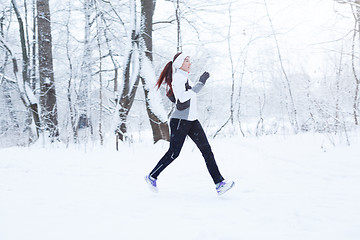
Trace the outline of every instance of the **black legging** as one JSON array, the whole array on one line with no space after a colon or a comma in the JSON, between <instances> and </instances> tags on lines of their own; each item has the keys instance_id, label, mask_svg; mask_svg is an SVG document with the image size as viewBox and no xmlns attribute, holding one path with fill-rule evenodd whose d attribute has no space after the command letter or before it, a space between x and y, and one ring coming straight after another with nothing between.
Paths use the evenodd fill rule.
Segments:
<instances>
[{"instance_id":1,"label":"black legging","mask_svg":"<svg viewBox=\"0 0 360 240\"><path fill-rule=\"evenodd\" d=\"M204 131L199 121L198 120L192 121L181 119L175 119L171 118L170 121L171 136L170 139L170 145L169 149L151 172L150 176L156 179L161 172L174 160L178 157L187 135L193 140L201 152L205 160L207 168L215 184L216 184L224 180L220 173L216 163L210 146Z\"/></svg>"}]
</instances>

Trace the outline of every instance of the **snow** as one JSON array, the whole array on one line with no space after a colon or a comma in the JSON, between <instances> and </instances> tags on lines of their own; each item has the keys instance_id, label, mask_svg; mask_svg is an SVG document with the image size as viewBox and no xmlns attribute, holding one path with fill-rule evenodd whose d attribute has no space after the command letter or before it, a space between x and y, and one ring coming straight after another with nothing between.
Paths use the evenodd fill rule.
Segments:
<instances>
[{"instance_id":1,"label":"snow","mask_svg":"<svg viewBox=\"0 0 360 240\"><path fill-rule=\"evenodd\" d=\"M30 85L26 83L24 84L25 88L26 94L31 104L39 104L39 102L37 98L34 94L30 86L28 86Z\"/></svg>"},{"instance_id":2,"label":"snow","mask_svg":"<svg viewBox=\"0 0 360 240\"><path fill-rule=\"evenodd\" d=\"M145 86L144 86L148 91L148 102L152 111L154 112L159 119L163 122L167 121L167 114L163 106L160 91L157 91L156 86L155 88L156 82L156 77L154 69L151 62L150 61L146 56L143 56L141 60L141 75L145 80Z\"/></svg>"},{"instance_id":3,"label":"snow","mask_svg":"<svg viewBox=\"0 0 360 240\"><path fill-rule=\"evenodd\" d=\"M350 146L339 143L334 147L325 135L302 134L294 136L268 136L257 138L218 138L210 140L220 170L225 177L236 182L235 187L222 196L218 196L200 153L191 141L187 140L180 155L159 177L158 184L161 193L153 194L147 187L143 178L154 166L167 149L168 143L164 141L152 146L151 136L147 141L121 145L118 152L114 150L113 139L108 139L105 147L83 146L49 146L45 148L38 145L27 148L15 148L0 149L0 240L32 240L125 239L274 239L355 240L360 239L360 190L358 186L360 181L360 142L352 140Z\"/></svg>"},{"instance_id":4,"label":"snow","mask_svg":"<svg viewBox=\"0 0 360 240\"><path fill-rule=\"evenodd\" d=\"M1 79L0 83L2 83L3 80L5 80L12 83L17 83L17 81L13 79L11 79L7 77L2 73L0 73L0 79Z\"/></svg>"}]
</instances>

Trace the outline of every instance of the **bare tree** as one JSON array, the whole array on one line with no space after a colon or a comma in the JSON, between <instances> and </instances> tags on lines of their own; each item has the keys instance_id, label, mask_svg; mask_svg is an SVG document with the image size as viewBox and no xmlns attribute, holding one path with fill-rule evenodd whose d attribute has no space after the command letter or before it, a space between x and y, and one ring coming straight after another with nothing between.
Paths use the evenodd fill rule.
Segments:
<instances>
[{"instance_id":1,"label":"bare tree","mask_svg":"<svg viewBox=\"0 0 360 240\"><path fill-rule=\"evenodd\" d=\"M17 75L18 73L18 66L16 58L14 57L12 55L12 51L8 45L0 36L0 42L5 48L8 52L10 56L12 56L13 70L14 75L16 80L11 80L7 78L2 74L1 77L1 83L7 84L3 85L7 103L11 105L7 106L10 107L12 106L11 96L9 95L7 86L16 84L16 90L19 92L20 98L26 109L26 130L29 134L28 143L32 143L38 139L39 136L38 129L40 129L35 126L39 124L39 117L37 109L37 104L35 100L34 102L35 97L32 92L28 84L22 84L19 80ZM15 113L9 108L11 116L15 117L14 120L16 125L17 119Z\"/></svg>"},{"instance_id":2,"label":"bare tree","mask_svg":"<svg viewBox=\"0 0 360 240\"><path fill-rule=\"evenodd\" d=\"M284 86L286 86L289 96L291 104L291 108L289 109L287 101L284 103L286 104L289 115L289 119L292 126L296 134L299 130L299 129L297 117L297 111L295 106L295 102L293 97L291 85L290 80L288 77L283 64L282 55L280 49L279 42L278 42L276 33L269 13L266 0L264 0L264 3L268 19L270 23L271 28L275 42L281 69L285 79L285 83Z\"/></svg>"},{"instance_id":3,"label":"bare tree","mask_svg":"<svg viewBox=\"0 0 360 240\"><path fill-rule=\"evenodd\" d=\"M29 63L28 52L26 45L25 36L24 26L22 18L19 9L15 0L12 0L12 5L16 15L18 21L19 27L20 40L22 53L22 80L20 83L17 77L18 67L17 63L16 58L13 57L13 64L14 74L16 78L19 88L21 99L27 109L27 115L28 119L27 121L28 125L28 129L31 129L31 124L35 122L36 128L36 136L39 137L40 122L40 118L37 103L30 100L34 98L29 98L29 95L33 95L32 92L27 90L27 85L29 81L28 70ZM34 142L32 141L37 140L32 137L32 134L30 134L29 142ZM12 54L12 52L8 46L9 53Z\"/></svg>"},{"instance_id":4,"label":"bare tree","mask_svg":"<svg viewBox=\"0 0 360 240\"><path fill-rule=\"evenodd\" d=\"M77 121L76 128L78 138L79 136L79 129L84 129L84 136L81 137L87 141L89 130L92 135L92 125L90 109L90 99L89 95L91 91L92 77L92 53L91 28L93 22L91 18L91 14L93 10L93 4L92 0L84 0L83 4L84 12L84 21L85 19L84 28L84 34L83 51L81 67L81 77L77 93L77 115L76 117Z\"/></svg>"},{"instance_id":5,"label":"bare tree","mask_svg":"<svg viewBox=\"0 0 360 240\"><path fill-rule=\"evenodd\" d=\"M232 11L231 13L232 5L232 1L230 1L228 9L229 17L229 22L227 36L227 48L230 62L231 70L231 78L232 82L231 87L230 106L230 115L223 125L220 127L214 135L213 138L215 138L220 131L230 122L233 124L234 114L234 104L235 84L235 69L231 45L231 38L232 18Z\"/></svg>"},{"instance_id":6,"label":"bare tree","mask_svg":"<svg viewBox=\"0 0 360 240\"><path fill-rule=\"evenodd\" d=\"M102 30L101 19L100 20L98 16L102 16L103 14L101 10L99 11L95 0L95 2L96 18L96 37L98 45L99 61L99 130L98 128L100 140L100 145L103 145L103 133L102 124L103 118L102 120L103 106L103 94L102 90L103 86L103 80L102 75L103 65L101 43L101 34Z\"/></svg>"},{"instance_id":7,"label":"bare tree","mask_svg":"<svg viewBox=\"0 0 360 240\"><path fill-rule=\"evenodd\" d=\"M4 24L5 18L5 13L3 12L1 17L0 18L0 41L1 45L4 49L4 58L3 63L0 67L0 84L5 98L6 106L9 112L9 114L13 122L13 124L12 124L15 128L19 128L19 124L18 120L17 115L14 108L12 99L11 99L9 82L5 76L5 70L7 64L8 64L10 53L11 55L11 50L7 47L4 40L3 40L5 36L5 28L4 30L5 22ZM12 60L16 62L16 59Z\"/></svg>"},{"instance_id":8,"label":"bare tree","mask_svg":"<svg viewBox=\"0 0 360 240\"><path fill-rule=\"evenodd\" d=\"M72 133L73 141L77 143L77 137L76 116L76 109L74 106L72 95L73 83L73 63L70 54L70 39L71 35L70 32L70 28L71 8L70 1L69 3L68 10L68 14L65 25L66 31L66 41L65 46L66 52L66 56L69 67L69 76L67 80L67 95L66 95L68 103L69 115Z\"/></svg>"},{"instance_id":9,"label":"bare tree","mask_svg":"<svg viewBox=\"0 0 360 240\"><path fill-rule=\"evenodd\" d=\"M130 15L131 21L130 25L131 29L131 33L130 38L128 42L131 47L129 51L126 56L126 60L124 68L123 86L120 94L118 94L119 98L115 100L118 106L119 121L120 121L116 130L116 147L118 150L118 140L124 141L126 137L127 129L127 119L128 115L133 103L140 79L139 75L139 71L137 67L135 67L133 72L130 71L134 66L139 65L138 61L139 43L139 31L136 26L137 26L136 1L134 0L130 0Z\"/></svg>"},{"instance_id":10,"label":"bare tree","mask_svg":"<svg viewBox=\"0 0 360 240\"><path fill-rule=\"evenodd\" d=\"M360 85L360 80L357 72L358 70L357 69L359 65L360 57L356 55L356 49L357 47L359 52L360 48L360 0L337 0L335 1L341 4L349 4L352 10L353 15L354 19L354 23L352 39L351 62L353 75L354 75L355 84L355 88L353 104L353 114L355 125L359 125L359 117ZM355 61L357 60L358 62Z\"/></svg>"},{"instance_id":11,"label":"bare tree","mask_svg":"<svg viewBox=\"0 0 360 240\"><path fill-rule=\"evenodd\" d=\"M355 66L359 66L359 56L357 56L358 63L355 63L356 59L355 55L356 41L358 41L358 49L360 49L360 0L355 0L355 6L351 5L355 22L354 31L353 30L352 48L352 52L351 56L352 62L352 69L355 81L356 86L355 87L355 91L353 107L354 116L355 124L359 126L359 99L360 81L359 77L357 73L357 67Z\"/></svg>"},{"instance_id":12,"label":"bare tree","mask_svg":"<svg viewBox=\"0 0 360 240\"><path fill-rule=\"evenodd\" d=\"M121 94L119 94L120 98L118 101L119 105L118 110L119 112L120 122L116 131L117 138L118 139L124 142L127 130L127 117L132 106L140 80L142 82L145 98L146 107L153 133L154 143L161 139L169 140L169 131L167 123L161 120L159 116L154 111L151 105L150 92L150 88L154 88L154 86L149 85L147 81L150 80L139 73L144 70L145 64L152 61L152 19L155 7L155 1L141 1L141 30L136 28L138 19L136 11L136 1L130 0L131 24L130 22L131 29L130 42L131 48L127 55L124 73L124 80Z\"/></svg>"},{"instance_id":13,"label":"bare tree","mask_svg":"<svg viewBox=\"0 0 360 240\"><path fill-rule=\"evenodd\" d=\"M41 92L40 97L42 108L42 117L44 121L46 128L49 132L51 138L58 137L59 133L58 128L57 105L55 85L53 66L52 47L51 22L49 4L49 0L37 0L37 16L38 38L38 52L39 66L40 88Z\"/></svg>"},{"instance_id":14,"label":"bare tree","mask_svg":"<svg viewBox=\"0 0 360 240\"><path fill-rule=\"evenodd\" d=\"M230 105L230 112L229 116L225 122L216 132L213 137L214 138L224 129L227 124L231 123L233 126L234 118L235 106L238 102L238 110L237 115L239 127L241 133L244 137L245 135L242 129L240 116L241 108L241 98L243 83L244 74L246 66L247 56L250 44L253 42L253 30L250 36L249 43L245 44L239 55L237 61L234 57L233 49L232 44L232 25L233 27L232 6L233 2L231 0L228 7L229 20L229 24L227 30L227 36L226 38L228 54L230 63L231 71L231 80L232 82L231 86ZM238 96L235 102L235 98L236 88L235 90L237 68L241 67L240 71L240 75L238 81L239 81L239 85Z\"/></svg>"},{"instance_id":15,"label":"bare tree","mask_svg":"<svg viewBox=\"0 0 360 240\"><path fill-rule=\"evenodd\" d=\"M340 126L340 120L339 122L340 116L340 84L342 76L343 60L343 46L341 49L339 63L338 69L336 73L336 90L335 109L335 131L337 131L339 126Z\"/></svg>"},{"instance_id":16,"label":"bare tree","mask_svg":"<svg viewBox=\"0 0 360 240\"><path fill-rule=\"evenodd\" d=\"M141 0L141 11L142 15L141 20L141 39L143 44L141 48L141 68L145 68L144 67L148 60L149 60L151 64L153 59L152 55L153 49L152 43L153 21L153 16L155 8L156 2L155 0ZM155 80L152 87L147 81L151 80L142 75L141 78L145 95L146 107L150 122L151 127L153 132L153 139L155 143L161 139L168 140L170 139L169 132L169 128L166 120L162 120L153 109L152 103L150 100L149 93L151 88L153 89L155 85Z\"/></svg>"}]
</instances>

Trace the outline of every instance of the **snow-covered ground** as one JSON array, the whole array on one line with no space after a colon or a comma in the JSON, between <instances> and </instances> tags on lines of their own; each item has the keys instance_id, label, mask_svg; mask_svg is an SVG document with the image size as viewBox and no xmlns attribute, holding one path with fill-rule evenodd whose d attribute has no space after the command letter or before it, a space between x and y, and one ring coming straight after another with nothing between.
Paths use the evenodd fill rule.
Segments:
<instances>
[{"instance_id":1,"label":"snow-covered ground","mask_svg":"<svg viewBox=\"0 0 360 240\"><path fill-rule=\"evenodd\" d=\"M61 146L44 148L40 147L0 149L0 240L74 240L165 239L229 239L262 240L267 239L281 240L356 240L360 239L360 143L355 141L349 146L342 144L333 147L325 135L303 134L295 136L269 136L258 138L219 138L210 141L220 169L224 177L235 180L236 186L223 196L218 197L201 155L190 139L186 142L179 158L160 175L158 182L160 193L154 194L148 190L143 178L154 166L169 146L164 142L154 145L150 142L121 145L118 152L114 150L113 143L108 143L104 148L87 146L65 148Z\"/></svg>"}]
</instances>

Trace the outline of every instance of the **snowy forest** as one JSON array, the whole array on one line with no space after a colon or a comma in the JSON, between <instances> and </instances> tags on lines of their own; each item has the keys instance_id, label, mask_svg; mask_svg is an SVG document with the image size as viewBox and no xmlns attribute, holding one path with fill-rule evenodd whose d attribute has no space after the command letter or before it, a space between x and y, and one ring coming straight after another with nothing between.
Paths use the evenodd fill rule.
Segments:
<instances>
[{"instance_id":1,"label":"snowy forest","mask_svg":"<svg viewBox=\"0 0 360 240\"><path fill-rule=\"evenodd\" d=\"M185 240L360 240L360 234L360 78L360 0L89 0L0 0L0 240L111 240L128 239ZM197 118L184 123L198 124L197 133L186 131L174 157L169 141L175 142L171 115L176 107L166 96L167 88L164 83L158 90L156 83L165 66L179 52L188 53L191 61L190 80L195 84L205 71L211 74L205 85L196 95ZM208 158L214 171L221 172L222 179L215 181L211 173ZM219 188L225 182L232 188L223 195L219 195ZM162 173L150 179L153 168ZM160 164L166 155L169 166Z\"/></svg>"},{"instance_id":2,"label":"snowy forest","mask_svg":"<svg viewBox=\"0 0 360 240\"><path fill-rule=\"evenodd\" d=\"M178 52L185 51L191 54L192 67L191 78L195 82L203 71L210 71L211 77L206 88L199 97L202 121L210 137L240 135L244 137L274 134L297 134L301 132L318 132L337 135L350 144L347 134L359 125L360 49L359 21L360 17L360 2L356 0L298 1L182 1L178 0L150 1L124 1L86 0L80 1L13 0L1 1L0 32L0 77L1 81L0 104L0 147L27 146L40 140L48 142L78 143L92 141L102 144L106 137L119 141L133 141L151 133L153 142L169 139L168 117L173 107L166 97L164 89L156 90L155 83L163 67Z\"/></svg>"}]
</instances>

